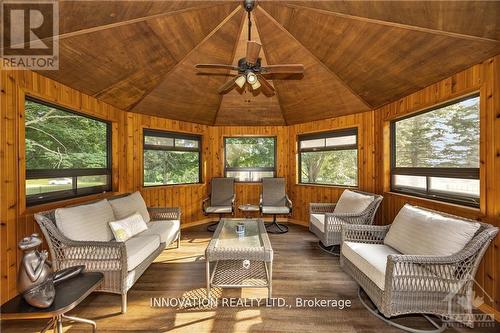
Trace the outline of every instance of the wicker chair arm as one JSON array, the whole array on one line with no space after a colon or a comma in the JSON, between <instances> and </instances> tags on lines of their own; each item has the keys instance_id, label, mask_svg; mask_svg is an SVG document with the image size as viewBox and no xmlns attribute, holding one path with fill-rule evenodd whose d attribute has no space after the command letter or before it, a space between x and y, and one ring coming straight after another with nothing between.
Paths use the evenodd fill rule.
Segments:
<instances>
[{"instance_id":1,"label":"wicker chair arm","mask_svg":"<svg viewBox=\"0 0 500 333\"><path fill-rule=\"evenodd\" d=\"M336 203L310 203L310 213L313 214L333 213L336 205Z\"/></svg>"},{"instance_id":2,"label":"wicker chair arm","mask_svg":"<svg viewBox=\"0 0 500 333\"><path fill-rule=\"evenodd\" d=\"M181 216L181 212L180 208L174 207L168 207L154 208L148 207L149 215L150 213L151 220L180 220Z\"/></svg>"},{"instance_id":3,"label":"wicker chair arm","mask_svg":"<svg viewBox=\"0 0 500 333\"><path fill-rule=\"evenodd\" d=\"M57 268L60 269L76 265L85 265L87 271L97 271L126 270L127 264L127 256L125 243L121 242L102 242L66 240L63 246L62 246L56 250L56 258L52 258L57 262Z\"/></svg>"},{"instance_id":4,"label":"wicker chair arm","mask_svg":"<svg viewBox=\"0 0 500 333\"><path fill-rule=\"evenodd\" d=\"M346 241L364 243L379 244L383 244L383 241L391 225L381 226L370 225L348 224L344 224L342 227L342 242Z\"/></svg>"}]
</instances>

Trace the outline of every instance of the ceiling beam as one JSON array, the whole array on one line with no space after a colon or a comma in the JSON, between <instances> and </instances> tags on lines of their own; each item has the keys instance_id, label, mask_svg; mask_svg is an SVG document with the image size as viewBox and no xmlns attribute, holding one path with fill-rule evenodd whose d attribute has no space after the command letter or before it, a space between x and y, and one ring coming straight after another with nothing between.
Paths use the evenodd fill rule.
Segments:
<instances>
[{"instance_id":1,"label":"ceiling beam","mask_svg":"<svg viewBox=\"0 0 500 333\"><path fill-rule=\"evenodd\" d=\"M223 3L214 6L210 4L199 6L195 6L172 11L140 17L132 19L108 24L75 31L61 34L41 39L42 43L44 41L61 40L73 37L82 35L101 31L123 26L133 24L167 16L176 15L195 10L199 10L207 8L210 8L227 5L227 3ZM15 45L10 47L17 47L26 46L31 42L27 41L27 42L20 44Z\"/></svg>"},{"instance_id":2,"label":"ceiling beam","mask_svg":"<svg viewBox=\"0 0 500 333\"><path fill-rule=\"evenodd\" d=\"M159 80L158 83L149 90L136 102L131 105L128 109L129 112L134 108L150 93L160 85L167 79L169 74L179 66L184 63L189 56L194 52L204 43L208 40L224 25L235 15L243 8L241 6L237 6L231 13L214 28L211 32L190 51L174 66L167 72L164 75L163 79ZM220 109L220 104L219 107Z\"/></svg>"},{"instance_id":3,"label":"ceiling beam","mask_svg":"<svg viewBox=\"0 0 500 333\"><path fill-rule=\"evenodd\" d=\"M311 57L316 61L330 74L334 77L347 89L355 96L365 105L370 109L375 108L367 102L342 79L326 65L298 40L284 27L276 20L265 10L261 6L257 6L257 10L259 10L281 30L285 33L303 48L309 55Z\"/></svg>"},{"instance_id":4,"label":"ceiling beam","mask_svg":"<svg viewBox=\"0 0 500 333\"><path fill-rule=\"evenodd\" d=\"M492 42L500 43L500 41L498 40L482 37L451 32L447 31L428 28L393 22L353 15L317 8L294 4L288 3L279 3L279 5L288 7L294 9L300 9L313 11L327 15L330 15L359 21L369 23L378 24L390 27L399 28L408 30L428 33L441 36L444 36L477 41Z\"/></svg>"}]
</instances>

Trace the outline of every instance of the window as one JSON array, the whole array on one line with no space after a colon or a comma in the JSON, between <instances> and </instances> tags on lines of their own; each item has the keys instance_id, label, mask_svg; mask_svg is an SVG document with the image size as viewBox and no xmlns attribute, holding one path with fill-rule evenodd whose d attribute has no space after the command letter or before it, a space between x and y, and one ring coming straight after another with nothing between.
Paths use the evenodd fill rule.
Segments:
<instances>
[{"instance_id":1,"label":"window","mask_svg":"<svg viewBox=\"0 0 500 333\"><path fill-rule=\"evenodd\" d=\"M72 111L27 97L25 101L25 137L26 159L26 197L27 205L31 205L96 193L100 193L111 190L111 128L109 123L89 117L80 115Z\"/></svg>"},{"instance_id":2,"label":"window","mask_svg":"<svg viewBox=\"0 0 500 333\"><path fill-rule=\"evenodd\" d=\"M254 182L261 181L262 177L275 177L276 161L276 137L224 137L225 157L225 177L234 177L237 181Z\"/></svg>"},{"instance_id":3,"label":"window","mask_svg":"<svg viewBox=\"0 0 500 333\"><path fill-rule=\"evenodd\" d=\"M406 193L429 198L479 207L479 96L475 95L450 103L446 105L398 120L391 123L391 170L392 178L391 187L393 191Z\"/></svg>"},{"instance_id":4,"label":"window","mask_svg":"<svg viewBox=\"0 0 500 333\"><path fill-rule=\"evenodd\" d=\"M357 186L358 172L357 128L348 129L329 132L301 135L298 137L299 153L299 182L305 184L318 184L348 186Z\"/></svg>"},{"instance_id":5,"label":"window","mask_svg":"<svg viewBox=\"0 0 500 333\"><path fill-rule=\"evenodd\" d=\"M144 129L144 169L143 182L144 186L152 186L201 183L201 136Z\"/></svg>"}]
</instances>

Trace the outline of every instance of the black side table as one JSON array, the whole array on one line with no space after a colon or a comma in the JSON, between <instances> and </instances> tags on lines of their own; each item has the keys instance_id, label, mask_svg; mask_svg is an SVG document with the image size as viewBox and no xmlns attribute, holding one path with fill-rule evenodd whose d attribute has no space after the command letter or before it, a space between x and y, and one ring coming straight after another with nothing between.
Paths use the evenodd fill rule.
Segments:
<instances>
[{"instance_id":1,"label":"black side table","mask_svg":"<svg viewBox=\"0 0 500 333\"><path fill-rule=\"evenodd\" d=\"M92 325L92 332L95 332L96 326L95 321L64 315L69 311L73 309L80 303L93 291L99 286L103 279L103 274L98 272L85 272L75 277L59 283L55 286L56 294L54 302L50 307L43 309L32 307L19 295L4 304L0 308L0 314L3 320L35 319L50 318L46 326L42 329L41 333L45 332L53 326L54 332L63 333L63 327L62 325L63 319Z\"/></svg>"}]
</instances>

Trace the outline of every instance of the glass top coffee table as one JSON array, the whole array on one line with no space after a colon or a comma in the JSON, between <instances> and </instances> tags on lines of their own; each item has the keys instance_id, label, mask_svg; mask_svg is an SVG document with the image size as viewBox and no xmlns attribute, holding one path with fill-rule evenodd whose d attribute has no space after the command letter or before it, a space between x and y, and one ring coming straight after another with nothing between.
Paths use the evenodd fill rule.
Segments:
<instances>
[{"instance_id":1,"label":"glass top coffee table","mask_svg":"<svg viewBox=\"0 0 500 333\"><path fill-rule=\"evenodd\" d=\"M221 288L268 288L268 298L272 298L272 274L273 252L263 221L260 219L222 219L219 224L206 250L206 263L207 297L210 297L210 289L214 287ZM245 230L244 234L240 236L236 231L236 226L241 223L245 226Z\"/></svg>"}]
</instances>

